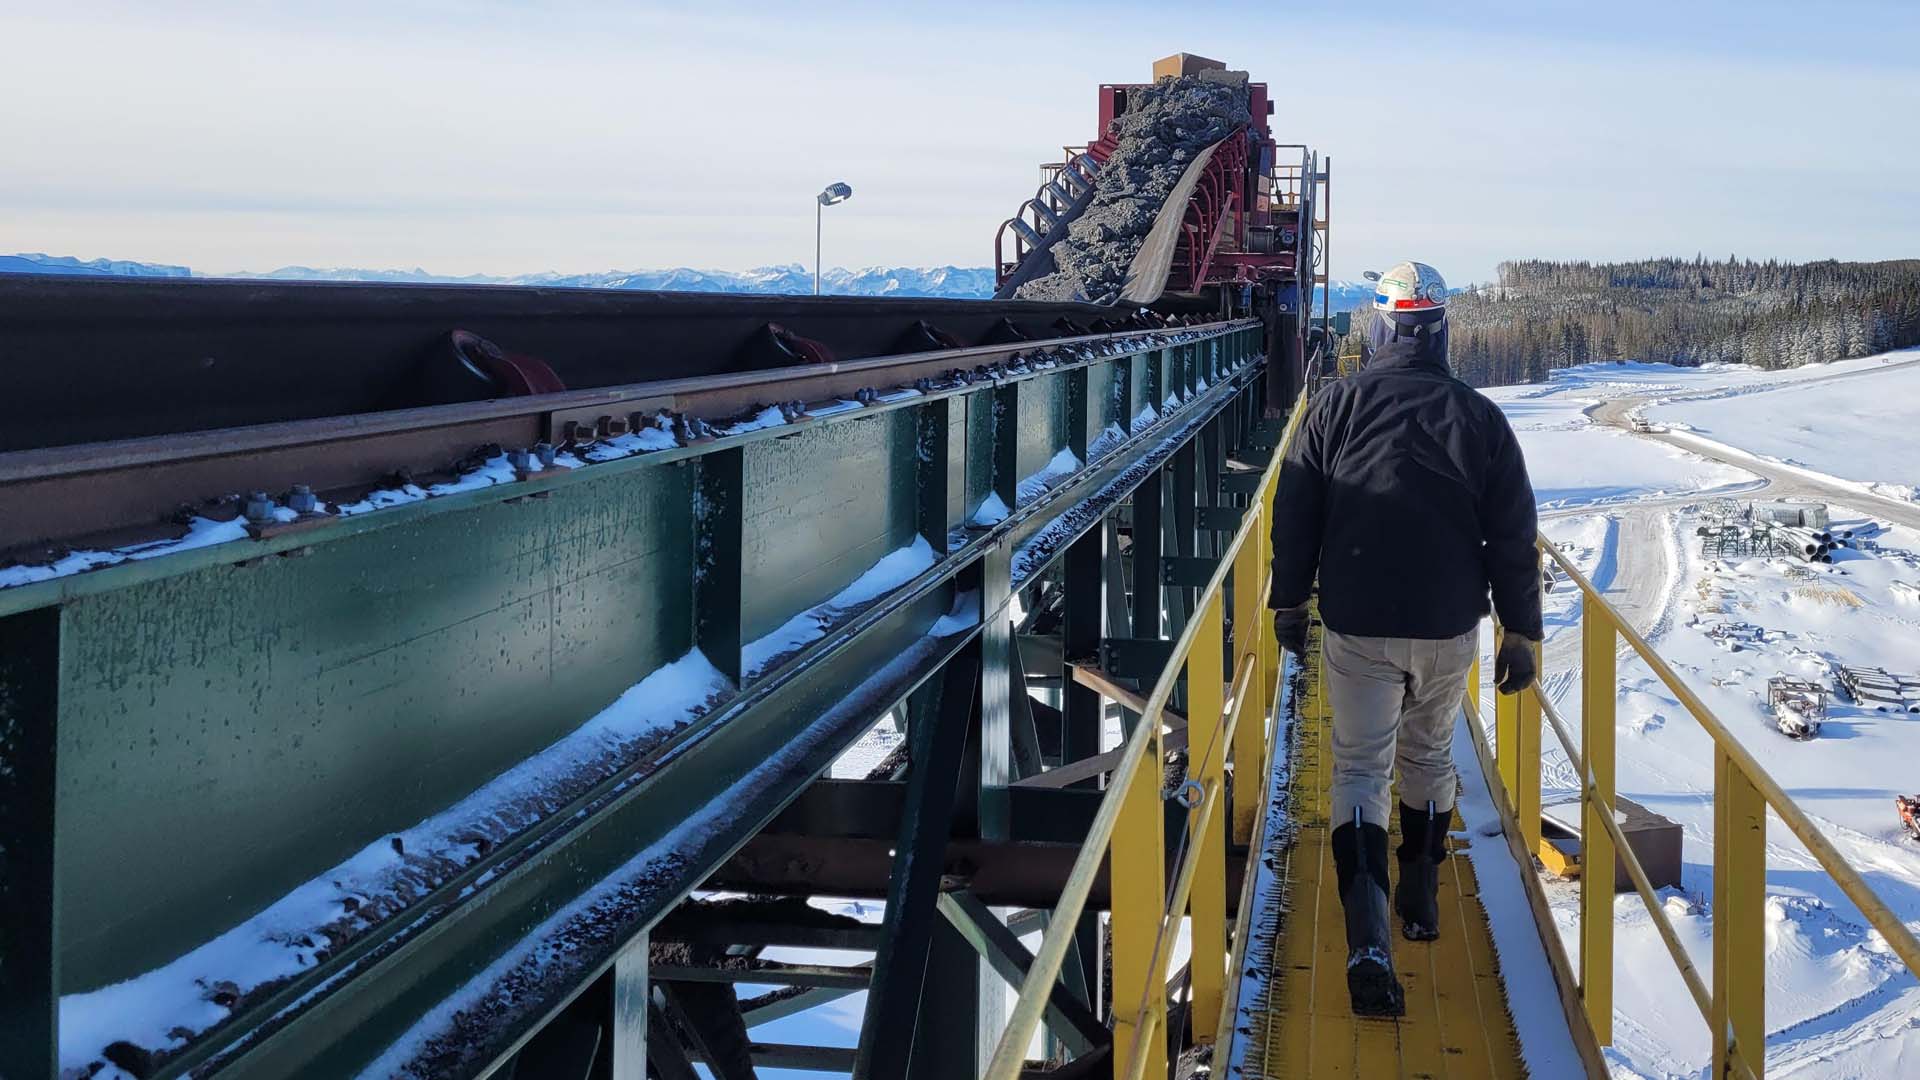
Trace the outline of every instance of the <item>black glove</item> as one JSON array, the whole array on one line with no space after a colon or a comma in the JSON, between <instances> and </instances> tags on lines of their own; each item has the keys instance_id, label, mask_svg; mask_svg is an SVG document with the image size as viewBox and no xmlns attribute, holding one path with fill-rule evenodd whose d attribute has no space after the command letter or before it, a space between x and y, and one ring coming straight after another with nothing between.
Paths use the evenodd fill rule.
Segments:
<instances>
[{"instance_id":1,"label":"black glove","mask_svg":"<svg viewBox=\"0 0 1920 1080\"><path fill-rule=\"evenodd\" d=\"M1276 639L1280 646L1298 656L1304 657L1307 647L1308 609L1304 606L1277 610L1274 616L1274 627Z\"/></svg>"},{"instance_id":2,"label":"black glove","mask_svg":"<svg viewBox=\"0 0 1920 1080\"><path fill-rule=\"evenodd\" d=\"M1510 695L1517 694L1534 683L1537 673L1535 643L1517 634L1503 633L1495 658L1494 679L1499 693Z\"/></svg>"}]
</instances>

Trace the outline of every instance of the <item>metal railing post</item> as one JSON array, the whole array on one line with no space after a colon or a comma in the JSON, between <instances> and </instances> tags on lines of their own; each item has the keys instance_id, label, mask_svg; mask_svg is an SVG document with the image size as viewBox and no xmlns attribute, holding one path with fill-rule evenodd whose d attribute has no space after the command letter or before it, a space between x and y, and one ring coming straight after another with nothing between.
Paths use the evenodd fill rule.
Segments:
<instances>
[{"instance_id":1,"label":"metal railing post","mask_svg":"<svg viewBox=\"0 0 1920 1080\"><path fill-rule=\"evenodd\" d=\"M1582 763L1592 787L1583 790L1580 949L1580 989L1588 1020L1599 1045L1610 1045L1613 989L1615 847L1601 815L1615 804L1616 635L1612 620L1600 603L1582 601Z\"/></svg>"},{"instance_id":2,"label":"metal railing post","mask_svg":"<svg viewBox=\"0 0 1920 1080\"><path fill-rule=\"evenodd\" d=\"M1269 580L1273 559L1272 528L1275 509L1273 504L1279 469L1270 472L1268 481L1260 489L1254 500L1263 514L1257 521L1250 539L1252 546L1256 547L1261 582ZM1257 679L1260 711L1263 716L1270 715L1277 701L1278 678L1284 661L1277 647L1261 649ZM1271 634L1271 616L1264 608L1263 596L1261 616L1263 637ZM1288 451L1288 440L1284 437L1274 452L1277 459Z\"/></svg>"},{"instance_id":3,"label":"metal railing post","mask_svg":"<svg viewBox=\"0 0 1920 1080\"><path fill-rule=\"evenodd\" d=\"M1518 741L1520 706L1519 696L1500 693L1496 684L1493 690L1495 710L1495 758L1498 777L1508 795L1509 803L1513 804L1517 796L1518 782L1516 746ZM1497 651L1505 631L1495 620L1495 647Z\"/></svg>"},{"instance_id":4,"label":"metal railing post","mask_svg":"<svg viewBox=\"0 0 1920 1080\"><path fill-rule=\"evenodd\" d=\"M1738 1075L1731 1069L1728 1035L1733 1039L1732 1050L1756 1080L1763 1075L1765 1035L1764 1019L1766 803L1758 788L1724 749L1716 748L1712 969L1712 1027L1715 1077Z\"/></svg>"},{"instance_id":5,"label":"metal railing post","mask_svg":"<svg viewBox=\"0 0 1920 1080\"><path fill-rule=\"evenodd\" d=\"M1466 698L1470 715L1474 724L1480 724L1481 704L1482 661L1479 642L1476 636L1473 655L1467 678Z\"/></svg>"},{"instance_id":6,"label":"metal railing post","mask_svg":"<svg viewBox=\"0 0 1920 1080\"><path fill-rule=\"evenodd\" d=\"M1516 787L1513 792L1513 804L1526 852L1536 854L1541 844L1541 760L1542 715L1539 683L1533 685L1517 695L1515 754ZM1542 660L1540 644L1533 644L1537 671Z\"/></svg>"},{"instance_id":7,"label":"metal railing post","mask_svg":"<svg viewBox=\"0 0 1920 1080\"><path fill-rule=\"evenodd\" d=\"M1164 757L1160 732L1161 721L1157 710L1141 722L1151 725L1145 752L1129 775L1113 780L1126 785L1109 847L1111 958L1115 1063L1130 1061L1141 1038L1145 1041L1146 1075L1158 1077L1166 1075L1166 1040L1163 1033L1166 1007L1165 973L1152 971L1157 939L1167 899L1164 824L1161 794Z\"/></svg>"},{"instance_id":8,"label":"metal railing post","mask_svg":"<svg viewBox=\"0 0 1920 1080\"><path fill-rule=\"evenodd\" d=\"M1262 687L1270 662L1266 658L1272 647L1268 640L1272 633L1261 588L1266 578L1266 565L1260 561L1260 544L1247 543L1240 546L1234 562L1234 671L1251 657L1255 675L1242 695L1263 703L1266 692ZM1236 729L1231 750L1235 769L1230 820L1233 843L1243 846L1251 842L1263 792L1265 727L1255 716L1245 716ZM1255 533L1262 531L1266 520L1265 507L1257 502L1246 511L1253 517Z\"/></svg>"},{"instance_id":9,"label":"metal railing post","mask_svg":"<svg viewBox=\"0 0 1920 1080\"><path fill-rule=\"evenodd\" d=\"M1223 1001L1226 957L1226 896L1225 823L1216 816L1202 815L1200 806L1189 807L1187 843L1197 859L1188 906L1191 919L1191 993L1192 1029L1196 1043L1213 1042ZM1189 728L1189 780L1199 782L1203 800L1221 801L1225 793L1225 755L1222 693L1224 596L1216 592L1199 615L1200 629L1186 660ZM1170 912L1170 927L1177 927L1180 912Z\"/></svg>"}]
</instances>

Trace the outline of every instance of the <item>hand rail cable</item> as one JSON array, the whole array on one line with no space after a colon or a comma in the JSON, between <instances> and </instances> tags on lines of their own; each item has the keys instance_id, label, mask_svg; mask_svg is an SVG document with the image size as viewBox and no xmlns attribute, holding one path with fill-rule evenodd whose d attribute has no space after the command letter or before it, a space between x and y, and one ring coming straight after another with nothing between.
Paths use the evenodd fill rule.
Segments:
<instances>
[{"instance_id":1,"label":"hand rail cable","mask_svg":"<svg viewBox=\"0 0 1920 1080\"><path fill-rule=\"evenodd\" d=\"M1208 618L1191 618L1173 646L1168 663L1159 675L1131 734L1048 922L1048 928L1026 974L1004 1030L983 1075L986 1080L1016 1080L1024 1064L1026 1050L1037 1031L1095 879L1110 846L1127 794L1138 779L1150 745L1157 747L1161 716L1203 626L1218 630L1220 623ZM1201 611L1223 600L1226 579L1247 544L1255 541L1283 461L1305 414L1304 398L1295 405L1239 528L1224 549L1195 609ZM1134 1056L1155 1034L1136 1026L1134 1041L1122 1059L1116 1046L1115 1060L1126 1060L1131 1067L1144 1068L1144 1055L1135 1067ZM1190 890L1194 871L1184 867L1173 891L1184 906L1183 887ZM1164 978L1164 972L1150 967L1149 978ZM1204 721L1219 727L1224 717L1209 717ZM1189 717L1189 728L1202 719ZM1203 795L1202 825L1207 817ZM1144 989L1150 1002L1151 982Z\"/></svg>"}]
</instances>

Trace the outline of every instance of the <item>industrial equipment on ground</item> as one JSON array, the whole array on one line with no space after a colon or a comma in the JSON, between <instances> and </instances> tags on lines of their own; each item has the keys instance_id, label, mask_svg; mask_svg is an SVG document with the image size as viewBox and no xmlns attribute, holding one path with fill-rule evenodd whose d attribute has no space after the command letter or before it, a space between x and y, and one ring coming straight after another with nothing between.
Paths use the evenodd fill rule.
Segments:
<instances>
[{"instance_id":1,"label":"industrial equipment on ground","mask_svg":"<svg viewBox=\"0 0 1920 1080\"><path fill-rule=\"evenodd\" d=\"M1769 678L1767 686L1768 705L1775 725L1781 733L1799 741L1816 737L1827 714L1827 688L1808 680L1787 676Z\"/></svg>"},{"instance_id":2,"label":"industrial equipment on ground","mask_svg":"<svg viewBox=\"0 0 1920 1080\"><path fill-rule=\"evenodd\" d=\"M1912 839L1920 840L1920 795L1895 795L1896 810L1903 828Z\"/></svg>"}]
</instances>

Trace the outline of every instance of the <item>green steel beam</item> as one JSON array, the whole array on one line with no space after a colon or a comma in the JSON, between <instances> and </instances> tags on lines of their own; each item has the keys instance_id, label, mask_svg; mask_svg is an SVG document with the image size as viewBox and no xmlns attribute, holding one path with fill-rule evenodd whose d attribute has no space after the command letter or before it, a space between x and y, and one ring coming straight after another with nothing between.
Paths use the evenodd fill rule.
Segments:
<instances>
[{"instance_id":1,"label":"green steel beam","mask_svg":"<svg viewBox=\"0 0 1920 1080\"><path fill-rule=\"evenodd\" d=\"M487 780L568 733L643 676L699 647L722 672L748 676L730 700L505 834L470 864L438 872L401 912L365 929L284 985L245 998L225 1025L158 1070L251 1075L327 1075L353 1071L440 1000L697 809L712 806L730 782L819 730L780 775L815 773L880 711L944 659L931 653L862 691L968 589L992 628L1011 583L1013 549L1063 532L1022 569L1023 580L1103 518L1075 509L1091 493L1136 488L1135 559L1162 530L1160 465L1193 424L1249 400L1258 372L1248 366L1000 524L950 537L987 490L1014 496L1021 475L1152 403L1162 410L1165 349L1073 363L710 443L594 465L526 490L516 483L440 497L267 540L222 544L0 593L0 626L20 639L7 655L57 658L0 675L0 701L28 702L61 751L12 733L9 754L39 766L0 781L0 812L44 865L13 861L0 888L9 954L44 976L9 978L1 1037L10 1062L52 1058L56 999L144 971L227 929L295 887L466 797ZM791 655L748 671L742 646L782 626L918 535L947 555L932 569ZM684 853L684 868L631 914L593 974L799 789L752 793L737 821ZM986 825L993 831L1011 734L996 720L979 747ZM1145 573L1134 600L1157 630L1160 587ZM511 1024L497 1039L502 1054L526 1040ZM994 706L1005 718L1013 706L1009 679Z\"/></svg>"},{"instance_id":2,"label":"green steel beam","mask_svg":"<svg viewBox=\"0 0 1920 1080\"><path fill-rule=\"evenodd\" d=\"M645 1080L648 1056L648 1018L651 993L647 971L649 937L643 933L617 956L613 969L607 977L610 983L609 1022L610 1077L614 1080ZM661 1038L672 1040L672 1033L663 1029L658 1033Z\"/></svg>"},{"instance_id":3,"label":"green steel beam","mask_svg":"<svg viewBox=\"0 0 1920 1080\"><path fill-rule=\"evenodd\" d=\"M650 979L661 982L690 982L838 988L852 990L866 989L872 978L872 971L829 965L769 963L742 967L726 967L652 964L648 972Z\"/></svg>"},{"instance_id":4,"label":"green steel beam","mask_svg":"<svg viewBox=\"0 0 1920 1080\"><path fill-rule=\"evenodd\" d=\"M951 826L956 790L956 767L967 740L971 719L982 714L984 641L977 640L945 669L942 707L933 722L917 724L909 734L913 764L908 773L903 810L897 826L894 863L886 907L886 931L875 959L859 1043L852 1071L857 1080L883 1080L905 1074L915 1038L915 1018L928 970L937 894L944 867L943 855Z\"/></svg>"},{"instance_id":5,"label":"green steel beam","mask_svg":"<svg viewBox=\"0 0 1920 1080\"><path fill-rule=\"evenodd\" d=\"M56 917L56 756L61 628L58 609L43 609L0 617L0 1061L9 1062L8 1076L51 1077L57 1073L59 956Z\"/></svg>"},{"instance_id":6,"label":"green steel beam","mask_svg":"<svg viewBox=\"0 0 1920 1080\"><path fill-rule=\"evenodd\" d=\"M666 1011L690 1037L694 1057L706 1064L716 1080L756 1080L752 1047L735 1009L730 1016L726 1005L734 999L732 987L681 983L662 983L661 988Z\"/></svg>"},{"instance_id":7,"label":"green steel beam","mask_svg":"<svg viewBox=\"0 0 1920 1080\"><path fill-rule=\"evenodd\" d=\"M647 1003L647 1025L651 1036L646 1048L647 1058L644 1068L659 1080L699 1080L699 1076L674 1030L671 1022L662 1006L650 999Z\"/></svg>"},{"instance_id":8,"label":"green steel beam","mask_svg":"<svg viewBox=\"0 0 1920 1080\"><path fill-rule=\"evenodd\" d=\"M919 999L912 1058L902 1080L977 1080L986 1061L982 1043L991 1033L982 1032L983 1012L981 999L982 981L992 977L977 954L955 928L944 919L936 919L929 956L929 977Z\"/></svg>"},{"instance_id":9,"label":"green steel beam","mask_svg":"<svg viewBox=\"0 0 1920 1080\"><path fill-rule=\"evenodd\" d=\"M1196 524L1201 529L1216 532L1237 532L1245 512L1245 508L1228 506L1203 506L1197 511Z\"/></svg>"}]
</instances>

